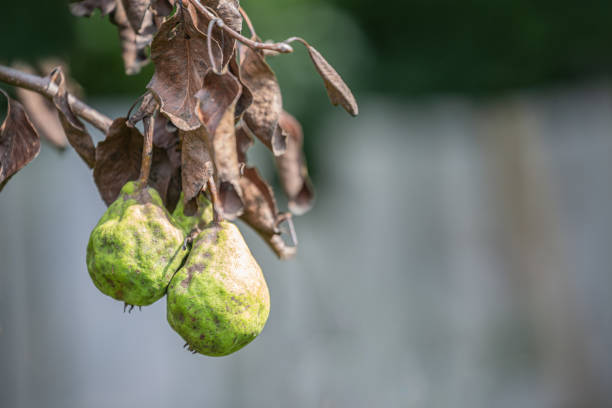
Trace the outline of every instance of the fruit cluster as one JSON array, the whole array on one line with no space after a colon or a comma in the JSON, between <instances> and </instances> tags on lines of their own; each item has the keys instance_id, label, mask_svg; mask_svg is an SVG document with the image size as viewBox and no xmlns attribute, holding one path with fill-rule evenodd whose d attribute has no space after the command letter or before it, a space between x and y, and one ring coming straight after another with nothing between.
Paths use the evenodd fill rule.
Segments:
<instances>
[{"instance_id":1,"label":"fruit cluster","mask_svg":"<svg viewBox=\"0 0 612 408\"><path fill-rule=\"evenodd\" d=\"M183 337L190 350L211 356L223 356L235 352L249 343L262 331L269 313L270 303L268 290L263 274L236 226L228 221L214 222L212 204L201 194L198 213L190 216L185 214L181 199L172 215L166 210L157 191L136 182L129 182L123 187L117 200L112 203L91 234L87 250L87 264L90 275L96 287L105 294L123 302L129 307L150 305L167 294L167 318L172 328Z\"/></svg>"},{"instance_id":2,"label":"fruit cluster","mask_svg":"<svg viewBox=\"0 0 612 408\"><path fill-rule=\"evenodd\" d=\"M59 119L56 127L93 172L94 180L108 209L91 234L87 252L87 267L96 288L131 307L149 305L167 294L168 322L185 340L192 351L215 356L231 354L253 340L263 330L269 311L269 295L264 277L237 228L229 222L239 217L257 232L281 260L295 256L297 240L290 216L303 214L311 208L314 196L302 150L303 136L299 122L283 108L281 92L277 79L266 58L293 51L292 42L304 44L333 104L342 106L350 115L358 115L358 106L348 86L317 50L298 36L279 43L262 42L238 0L79 0L69 5L76 16L89 16L99 9L119 30L126 73L133 74L150 61L156 67L147 89L125 116L111 120L77 99L71 92L71 83L58 66L45 79L0 65L0 79L47 95L52 101L26 107L8 97L9 114L0 128L0 188L39 153L40 143L35 123L47 123L40 112ZM256 138L272 152L288 202L289 213L280 213L272 190L256 169L248 164L247 152ZM86 120L105 133L105 138L96 146L81 119ZM283 239L283 223L288 223L292 244ZM247 38L241 32L245 21L251 35Z\"/></svg>"}]
</instances>

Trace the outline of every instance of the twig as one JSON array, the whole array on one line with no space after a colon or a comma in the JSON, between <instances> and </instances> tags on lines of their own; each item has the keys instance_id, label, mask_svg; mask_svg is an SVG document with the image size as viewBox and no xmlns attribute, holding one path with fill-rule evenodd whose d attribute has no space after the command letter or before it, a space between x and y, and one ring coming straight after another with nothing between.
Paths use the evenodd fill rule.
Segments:
<instances>
[{"instance_id":1,"label":"twig","mask_svg":"<svg viewBox=\"0 0 612 408\"><path fill-rule=\"evenodd\" d=\"M249 29L251 36L252 39L256 39L258 38L256 32L252 23L248 15L242 7L239 7L239 11L241 14Z\"/></svg>"},{"instance_id":2,"label":"twig","mask_svg":"<svg viewBox=\"0 0 612 408\"><path fill-rule=\"evenodd\" d=\"M47 97L51 98L57 93L58 89L57 85L51 82L47 78L34 75L23 72L6 66L0 65L0 81L18 87L34 91ZM68 102L70 107L75 114L88 122L101 131L106 134L112 123L112 120L83 102L71 94L68 94Z\"/></svg>"},{"instance_id":3,"label":"twig","mask_svg":"<svg viewBox=\"0 0 612 408\"><path fill-rule=\"evenodd\" d=\"M220 21L216 23L216 24L232 37L250 48L257 50L269 50L281 53L289 53L293 52L293 48L290 45L283 42L279 43L265 43L254 41L243 36L229 27L224 22ZM210 20L218 18L215 14L202 5L199 0L195 0L191 3Z\"/></svg>"}]
</instances>

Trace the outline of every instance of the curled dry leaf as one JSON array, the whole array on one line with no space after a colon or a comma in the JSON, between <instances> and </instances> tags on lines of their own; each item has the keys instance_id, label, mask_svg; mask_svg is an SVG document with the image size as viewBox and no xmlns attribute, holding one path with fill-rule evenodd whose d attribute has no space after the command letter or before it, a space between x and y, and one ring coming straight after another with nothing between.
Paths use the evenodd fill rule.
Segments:
<instances>
[{"instance_id":1,"label":"curled dry leaf","mask_svg":"<svg viewBox=\"0 0 612 408\"><path fill-rule=\"evenodd\" d=\"M155 122L155 126L153 142L154 146L154 158L151 178L156 177L154 174L160 166L157 153L158 149L164 150L169 161L171 174L167 189L165 204L169 211L173 211L179 199L182 190L181 185L181 148L179 138L178 131L169 121L165 116L157 115Z\"/></svg>"},{"instance_id":2,"label":"curled dry leaf","mask_svg":"<svg viewBox=\"0 0 612 408\"><path fill-rule=\"evenodd\" d=\"M121 189L128 181L135 180L139 177L143 144L143 139L138 129L128 126L126 118L119 118L114 120L104 140L99 143L96 149L96 165L94 169L94 180L105 203L109 206L117 197Z\"/></svg>"},{"instance_id":3,"label":"curled dry leaf","mask_svg":"<svg viewBox=\"0 0 612 408\"><path fill-rule=\"evenodd\" d=\"M184 200L186 203L190 201L198 195L200 191L204 190L208 180L213 174L213 165L206 133L205 128L201 126L194 131L183 131L179 130L181 140L182 178L182 189L184 193Z\"/></svg>"},{"instance_id":4,"label":"curled dry leaf","mask_svg":"<svg viewBox=\"0 0 612 408\"><path fill-rule=\"evenodd\" d=\"M153 95L149 90L134 104L138 104L136 110L132 113L133 106L128 114L128 124L131 126L135 126L138 122L142 121L145 117L150 116L159 108L159 104ZM157 119L155 123L158 123Z\"/></svg>"},{"instance_id":5,"label":"curled dry leaf","mask_svg":"<svg viewBox=\"0 0 612 408\"><path fill-rule=\"evenodd\" d=\"M353 116L357 116L359 112L357 103L351 91L341 77L336 71L314 47L308 45L307 48L310 56L317 70L324 82L329 97L333 106L341 105L347 112Z\"/></svg>"},{"instance_id":6,"label":"curled dry leaf","mask_svg":"<svg viewBox=\"0 0 612 408\"><path fill-rule=\"evenodd\" d=\"M7 113L5 119L0 127L0 192L12 176L25 166L37 156L40 150L40 140L35 128L30 121L23 106L17 101L10 98L4 91L0 89L0 93L7 99Z\"/></svg>"},{"instance_id":7,"label":"curled dry leaf","mask_svg":"<svg viewBox=\"0 0 612 408\"><path fill-rule=\"evenodd\" d=\"M297 215L302 215L312 208L314 197L314 191L309 176L302 148L303 144L303 134L301 126L297 120L287 112L283 111L279 122L282 129L288 134L287 149L284 154L276 157L276 163L278 170L281 183L285 192L289 199L288 205L291 212Z\"/></svg>"},{"instance_id":8,"label":"curled dry leaf","mask_svg":"<svg viewBox=\"0 0 612 408\"><path fill-rule=\"evenodd\" d=\"M68 143L62 127L59 121L56 109L50 101L38 93L21 88L15 90L18 97L25 107L31 120L42 137L49 141L52 145L61 150L63 150L67 147Z\"/></svg>"},{"instance_id":9,"label":"curled dry leaf","mask_svg":"<svg viewBox=\"0 0 612 408\"><path fill-rule=\"evenodd\" d=\"M124 9L129 23L134 32L138 34L142 33L152 21L152 16L147 16L153 12L150 10L151 0L121 0Z\"/></svg>"},{"instance_id":10,"label":"curled dry leaf","mask_svg":"<svg viewBox=\"0 0 612 408\"><path fill-rule=\"evenodd\" d=\"M231 109L233 113L236 104L241 93L242 87L236 78L230 72L219 76L210 70L204 77L202 87L196 94L196 112L202 125L204 125L209 135L215 135L216 131L227 111ZM231 120L233 121L233 114Z\"/></svg>"},{"instance_id":11,"label":"curled dry leaf","mask_svg":"<svg viewBox=\"0 0 612 408\"><path fill-rule=\"evenodd\" d=\"M118 118L112 124L105 139L99 143L96 149L96 165L94 169L94 180L105 203L109 205L116 200L122 187L129 181L138 179L140 172L144 139L139 130L129 125L126 118ZM165 204L167 201L167 194L174 169L164 149L154 148L152 163L149 179L149 184L157 190Z\"/></svg>"},{"instance_id":12,"label":"curled dry leaf","mask_svg":"<svg viewBox=\"0 0 612 408\"><path fill-rule=\"evenodd\" d=\"M238 162L243 166L247 164L247 152L250 147L254 144L254 140L249 131L240 124L236 128L236 142L238 158Z\"/></svg>"},{"instance_id":13,"label":"curled dry leaf","mask_svg":"<svg viewBox=\"0 0 612 408\"><path fill-rule=\"evenodd\" d=\"M52 145L60 150L64 150L67 146L68 142L62 126L59 120L57 111L51 100L38 93L22 88L17 87L15 91L19 99L23 104L29 117L40 135L49 141ZM56 67L61 66L64 73L68 74L68 66L61 60L54 58L47 58L38 62L38 70L27 64L22 62L17 62L13 64L14 68L27 73L35 75L41 74L46 75L50 74ZM66 88L69 93L78 97L83 96L82 88L72 79L66 76Z\"/></svg>"},{"instance_id":14,"label":"curled dry leaf","mask_svg":"<svg viewBox=\"0 0 612 408\"><path fill-rule=\"evenodd\" d=\"M196 94L197 100L196 112L200 121L204 126L211 141L213 159L217 175L219 197L224 216L229 219L234 219L242 213L243 205L241 196L242 194L239 181L240 177L234 121L235 107L241 92L241 87L237 79L230 73L218 75L210 71L204 79L203 88Z\"/></svg>"},{"instance_id":15,"label":"curled dry leaf","mask_svg":"<svg viewBox=\"0 0 612 408\"><path fill-rule=\"evenodd\" d=\"M72 14L78 17L90 17L96 9L100 9L101 15L106 15L110 13L114 10L116 5L115 0L84 0L82 1L74 2L69 5L70 10Z\"/></svg>"},{"instance_id":16,"label":"curled dry leaf","mask_svg":"<svg viewBox=\"0 0 612 408\"><path fill-rule=\"evenodd\" d=\"M195 113L196 100L195 95L202 87L204 77L208 69L208 51L206 38L194 26L189 12L179 9L176 14L163 23L153 41L151 48L151 57L155 65L155 73L148 87L154 94L160 103L161 112L168 117L175 126L184 131L189 131L200 127L200 123ZM217 61L221 61L221 51L216 42L212 41L213 53Z\"/></svg>"},{"instance_id":17,"label":"curled dry leaf","mask_svg":"<svg viewBox=\"0 0 612 408\"><path fill-rule=\"evenodd\" d=\"M210 9L228 26L236 32L240 33L242 29L242 16L239 11L239 0L200 0L199 2L204 6ZM223 54L223 67L225 67L235 55L235 50L236 40L219 28L213 29L213 37L221 47ZM199 29L207 33L207 28L210 21L206 16L197 11L199 23L198 24ZM194 6L194 11L198 10Z\"/></svg>"},{"instance_id":18,"label":"curled dry leaf","mask_svg":"<svg viewBox=\"0 0 612 408\"><path fill-rule=\"evenodd\" d=\"M241 79L251 91L253 96L253 101L244 114L244 121L253 134L259 139L276 155L282 154L286 148L286 138L279 126L278 122L282 108L282 98L279 85L274 72L258 53L246 47L241 47L242 52L240 69Z\"/></svg>"},{"instance_id":19,"label":"curled dry leaf","mask_svg":"<svg viewBox=\"0 0 612 408\"><path fill-rule=\"evenodd\" d=\"M242 80L240 74L240 69L236 58L232 58L230 61L229 68L230 72L237 78L240 83L242 90L239 100L237 102L235 112L235 116L238 120L240 118L253 102L253 96L249 88L245 84Z\"/></svg>"},{"instance_id":20,"label":"curled dry leaf","mask_svg":"<svg viewBox=\"0 0 612 408\"><path fill-rule=\"evenodd\" d=\"M117 1L116 7L114 11L111 15L111 22L116 25L119 31L122 53L126 74L131 75L139 73L143 66L147 65L149 61L146 52L146 47L151 43L156 27L154 24L152 13L147 14L143 17L139 33L131 25L125 8L121 1Z\"/></svg>"},{"instance_id":21,"label":"curled dry leaf","mask_svg":"<svg viewBox=\"0 0 612 408\"><path fill-rule=\"evenodd\" d=\"M56 109L52 102L47 98L36 92L17 87L15 91L19 99L25 108L28 116L41 136L49 141L52 145L61 150L64 150L68 144L64 131L60 123ZM30 74L37 75L38 73L33 67L24 63L20 62L13 64L14 68Z\"/></svg>"},{"instance_id":22,"label":"curled dry leaf","mask_svg":"<svg viewBox=\"0 0 612 408\"><path fill-rule=\"evenodd\" d=\"M240 181L243 193L244 207L244 213L240 218L256 231L267 243L280 259L289 259L296 255L297 248L288 246L284 242L278 225L283 220L283 216L278 214L278 210L272 189L261 177L256 168L249 167L244 170L244 174Z\"/></svg>"},{"instance_id":23,"label":"curled dry leaf","mask_svg":"<svg viewBox=\"0 0 612 408\"><path fill-rule=\"evenodd\" d=\"M56 94L53 98L53 102L58 112L59 119L69 143L90 168L93 168L95 164L95 149L93 141L82 122L77 117L73 112L68 102L68 93L66 89L66 81L63 72L60 68L56 68L50 75L50 81L54 82L58 85L58 90Z\"/></svg>"},{"instance_id":24,"label":"curled dry leaf","mask_svg":"<svg viewBox=\"0 0 612 408\"><path fill-rule=\"evenodd\" d=\"M165 17L171 14L175 0L151 0L151 9L156 17Z\"/></svg>"}]
</instances>

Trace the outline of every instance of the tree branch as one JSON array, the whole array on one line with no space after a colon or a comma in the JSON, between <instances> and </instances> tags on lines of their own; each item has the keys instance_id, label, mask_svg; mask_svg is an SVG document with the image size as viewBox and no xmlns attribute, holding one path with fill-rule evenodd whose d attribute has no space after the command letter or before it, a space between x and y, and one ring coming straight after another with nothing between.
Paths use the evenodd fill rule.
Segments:
<instances>
[{"instance_id":1,"label":"tree branch","mask_svg":"<svg viewBox=\"0 0 612 408\"><path fill-rule=\"evenodd\" d=\"M46 78L26 73L6 66L0 65L0 81L18 87L37 92L47 97L52 98L58 91L57 85L51 82ZM101 131L106 134L112 123L112 120L75 97L71 93L68 96L68 102L73 113L85 120Z\"/></svg>"}]
</instances>

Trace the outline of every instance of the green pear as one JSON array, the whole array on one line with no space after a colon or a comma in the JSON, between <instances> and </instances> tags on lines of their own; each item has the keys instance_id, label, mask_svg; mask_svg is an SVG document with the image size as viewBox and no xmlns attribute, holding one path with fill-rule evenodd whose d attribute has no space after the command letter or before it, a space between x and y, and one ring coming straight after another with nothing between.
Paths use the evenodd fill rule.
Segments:
<instances>
[{"instance_id":1,"label":"green pear","mask_svg":"<svg viewBox=\"0 0 612 408\"><path fill-rule=\"evenodd\" d=\"M198 207L193 215L189 215L185 214L185 207L183 191L182 191L179 200L172 216L176 223L183 230L185 234L189 235L193 230L194 228L198 228L202 229L213 221L213 208L212 203L208 200L204 194L199 194L197 200Z\"/></svg>"},{"instance_id":2,"label":"green pear","mask_svg":"<svg viewBox=\"0 0 612 408\"><path fill-rule=\"evenodd\" d=\"M118 198L112 203L91 234L87 250L87 264L89 273L96 287L106 295L130 305L141 306L152 304L163 296L173 275L179 268L188 252L184 244L185 236L182 229L176 224L164 206L158 192L152 188L141 188L137 182L128 182L122 189Z\"/></svg>"},{"instance_id":3,"label":"green pear","mask_svg":"<svg viewBox=\"0 0 612 408\"><path fill-rule=\"evenodd\" d=\"M211 356L222 356L230 354L240 349L255 339L263 329L269 315L270 303L268 288L260 267L253 257L240 232L235 225L226 221L213 223L201 231L195 239L190 253L184 265L174 276L168 288L167 297L167 316L169 324L187 343L192 351Z\"/></svg>"}]
</instances>

